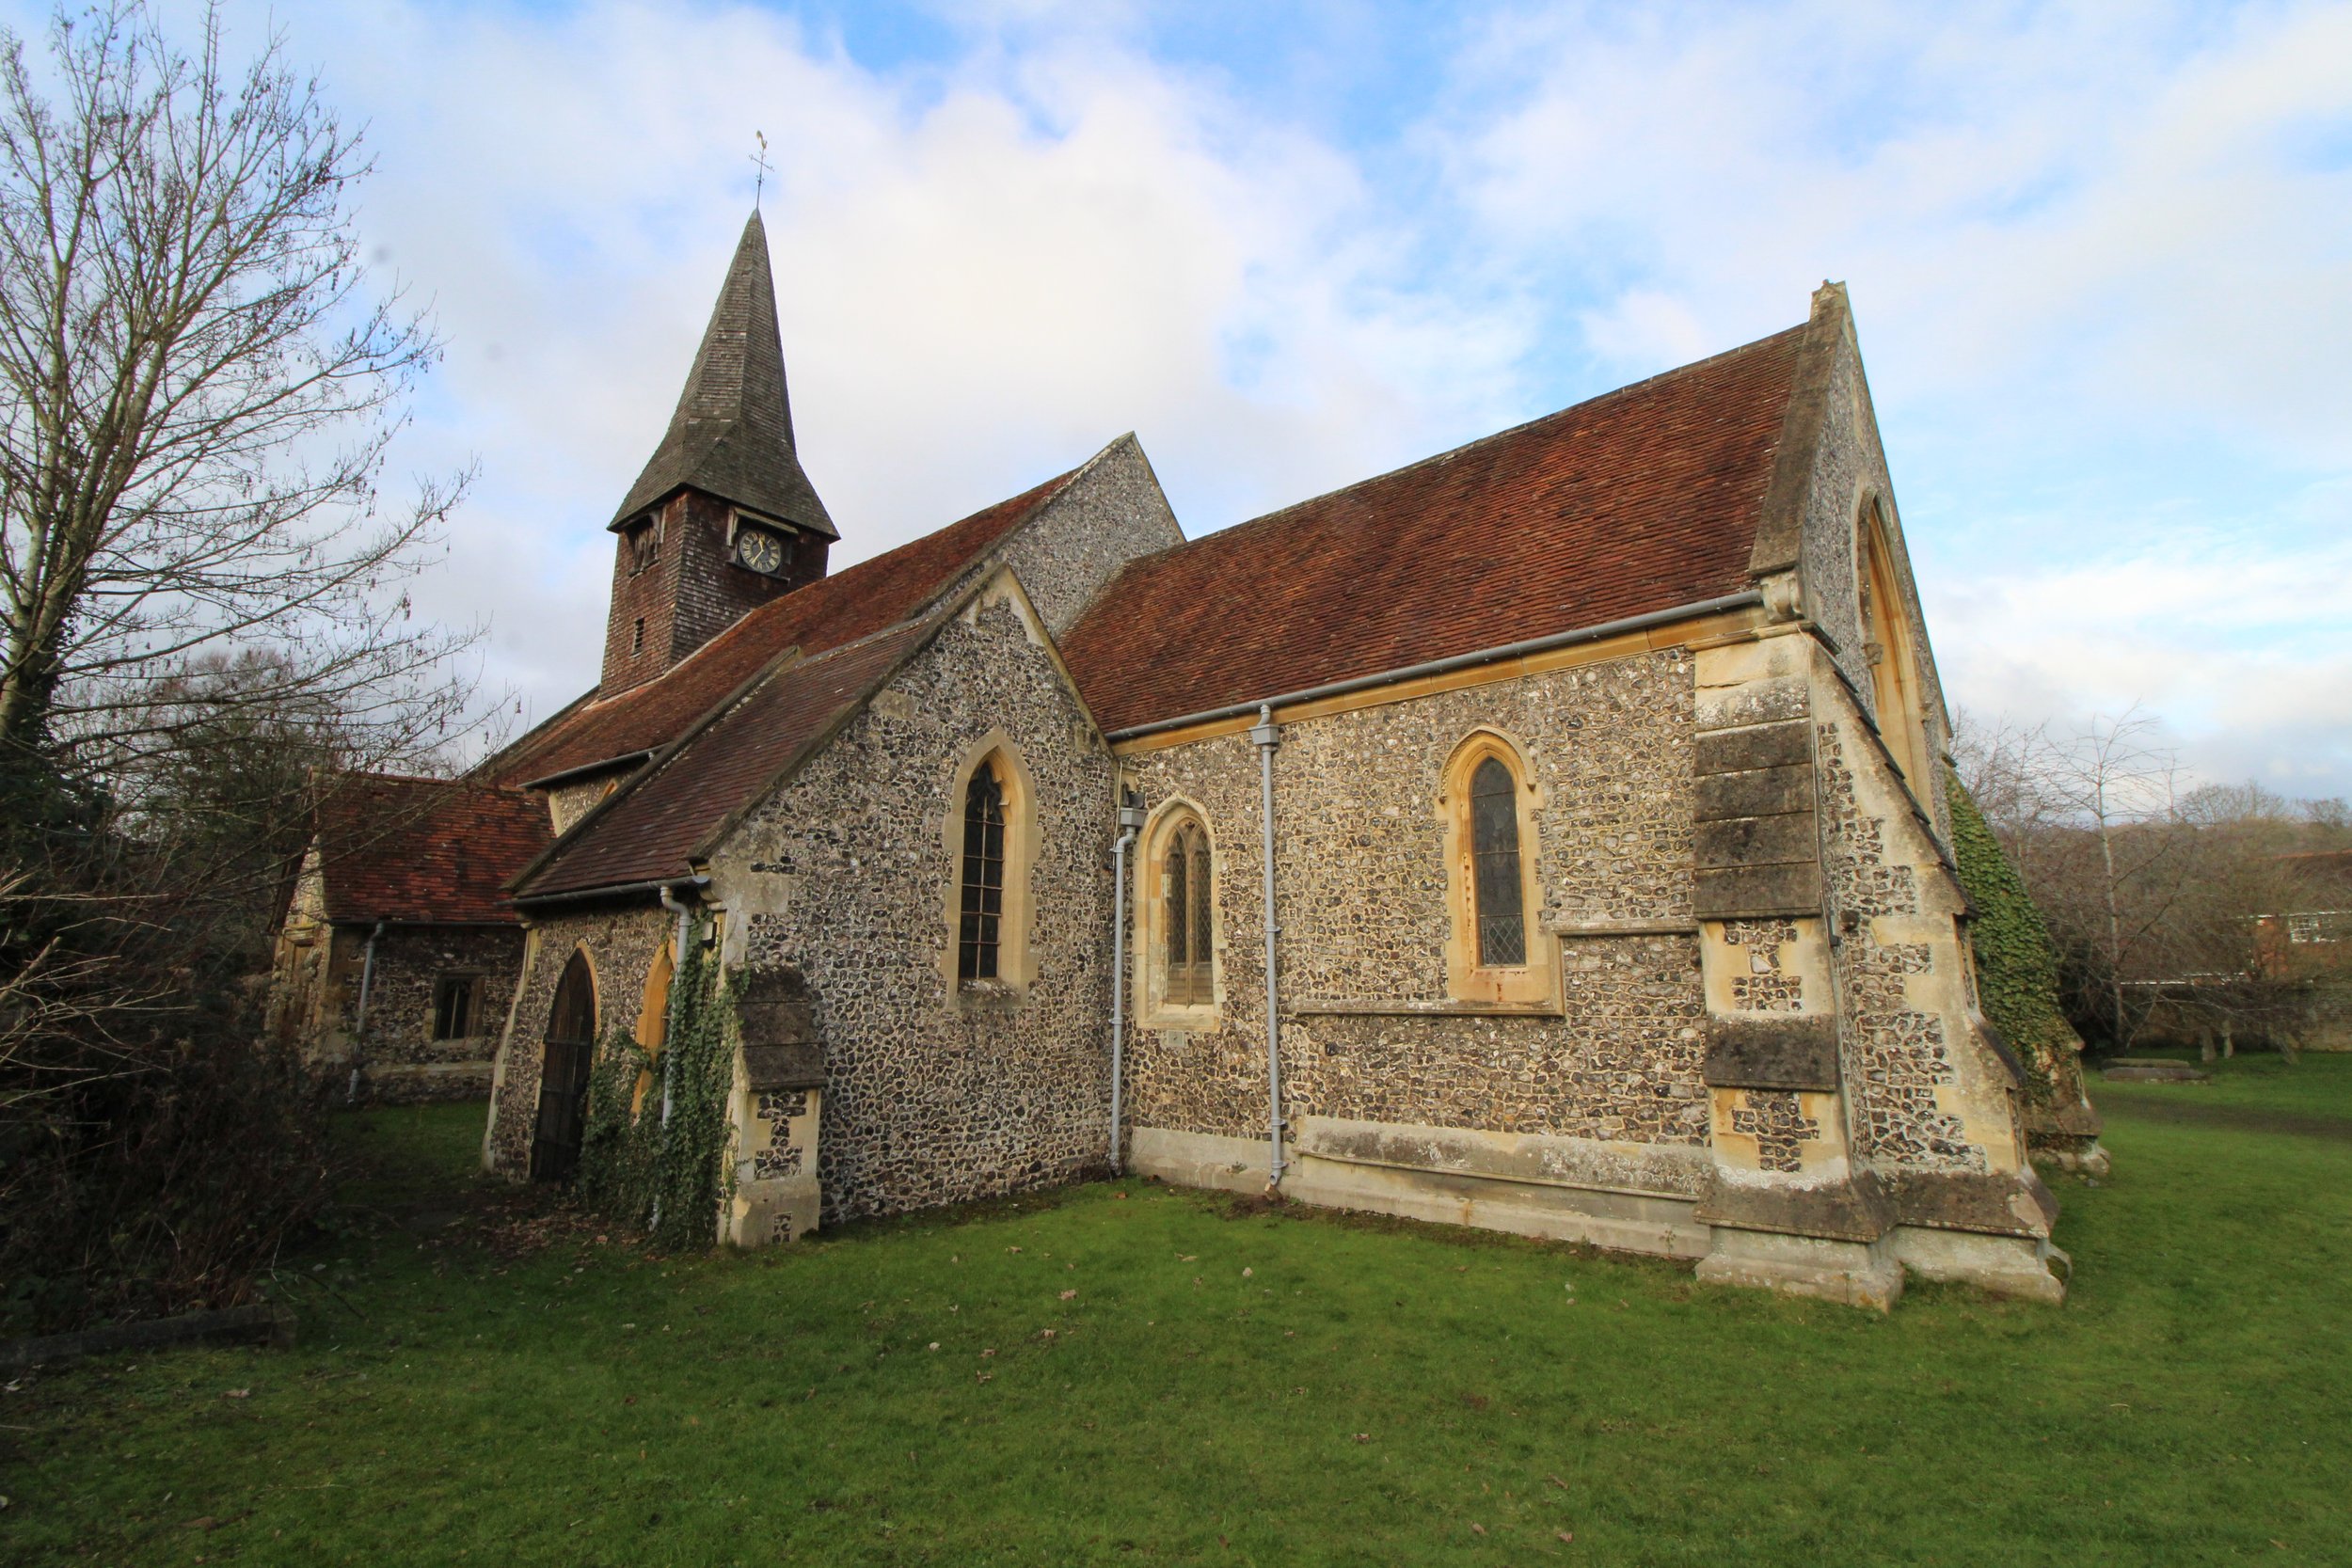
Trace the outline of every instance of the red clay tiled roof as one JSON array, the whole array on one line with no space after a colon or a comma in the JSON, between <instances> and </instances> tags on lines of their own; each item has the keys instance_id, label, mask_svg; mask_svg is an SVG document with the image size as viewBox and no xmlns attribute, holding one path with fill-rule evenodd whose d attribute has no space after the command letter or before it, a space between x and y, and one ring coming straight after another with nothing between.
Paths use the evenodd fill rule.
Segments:
<instances>
[{"instance_id":1,"label":"red clay tiled roof","mask_svg":"<svg viewBox=\"0 0 2352 1568\"><path fill-rule=\"evenodd\" d=\"M1384 475L1131 563L1063 641L1063 653L1091 710L1109 732L1740 592L1806 329L1799 326Z\"/></svg>"},{"instance_id":2,"label":"red clay tiled roof","mask_svg":"<svg viewBox=\"0 0 2352 1568\"><path fill-rule=\"evenodd\" d=\"M500 783L518 784L666 745L756 673L775 656L795 645L810 657L914 616L975 561L1071 482L1075 469L914 541L817 581L755 610L663 675L604 702L589 702L498 762Z\"/></svg>"},{"instance_id":3,"label":"red clay tiled roof","mask_svg":"<svg viewBox=\"0 0 2352 1568\"><path fill-rule=\"evenodd\" d=\"M527 792L473 783L388 775L355 775L339 786L321 808L319 828L326 918L335 923L515 921L516 912L501 892L502 885L553 841L546 804Z\"/></svg>"},{"instance_id":4,"label":"red clay tiled roof","mask_svg":"<svg viewBox=\"0 0 2352 1568\"><path fill-rule=\"evenodd\" d=\"M523 898L685 876L690 855L708 834L771 781L834 721L859 704L932 628L929 620L902 625L775 673L668 758L656 771L627 787L602 813L581 824L575 838L517 893Z\"/></svg>"}]
</instances>

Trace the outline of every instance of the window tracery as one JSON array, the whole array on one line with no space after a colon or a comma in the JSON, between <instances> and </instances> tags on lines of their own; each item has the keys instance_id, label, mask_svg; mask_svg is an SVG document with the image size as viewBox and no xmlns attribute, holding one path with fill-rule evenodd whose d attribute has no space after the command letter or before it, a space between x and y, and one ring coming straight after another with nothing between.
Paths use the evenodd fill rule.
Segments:
<instances>
[{"instance_id":1,"label":"window tracery","mask_svg":"<svg viewBox=\"0 0 2352 1568\"><path fill-rule=\"evenodd\" d=\"M1489 753L1473 769L1470 793L1475 909L1480 966L1485 967L1517 967L1525 965L1527 951L1519 840L1516 799L1518 783L1499 757Z\"/></svg>"},{"instance_id":2,"label":"window tracery","mask_svg":"<svg viewBox=\"0 0 2352 1568\"><path fill-rule=\"evenodd\" d=\"M1446 947L1447 986L1454 1000L1482 1004L1542 1006L1556 999L1557 942L1535 924L1540 909L1535 814L1540 802L1528 758L1518 741L1495 729L1482 727L1464 738L1445 766L1438 813L1444 831L1451 929Z\"/></svg>"},{"instance_id":3,"label":"window tracery","mask_svg":"<svg viewBox=\"0 0 2352 1568\"><path fill-rule=\"evenodd\" d=\"M966 787L964 803L959 944L959 978L964 982L998 978L1005 880L1006 818L1004 790L992 757L975 769Z\"/></svg>"},{"instance_id":4,"label":"window tracery","mask_svg":"<svg viewBox=\"0 0 2352 1568\"><path fill-rule=\"evenodd\" d=\"M1197 820L1185 820L1177 829L1169 841L1167 856L1166 897L1163 919L1165 937L1165 1001L1175 1006L1203 1006L1214 1000L1213 946L1211 921L1213 869L1206 833Z\"/></svg>"}]
</instances>

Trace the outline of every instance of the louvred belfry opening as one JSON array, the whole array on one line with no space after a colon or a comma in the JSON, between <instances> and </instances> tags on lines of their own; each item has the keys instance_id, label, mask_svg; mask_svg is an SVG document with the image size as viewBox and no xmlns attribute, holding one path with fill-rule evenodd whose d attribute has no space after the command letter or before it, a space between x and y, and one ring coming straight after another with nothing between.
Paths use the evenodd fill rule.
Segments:
<instances>
[{"instance_id":1,"label":"louvred belfry opening","mask_svg":"<svg viewBox=\"0 0 2352 1568\"><path fill-rule=\"evenodd\" d=\"M800 463L793 431L769 253L762 220L755 212L743 231L668 428L609 525L618 537L600 696L610 697L658 677L753 609L825 575L829 546L838 533Z\"/></svg>"}]
</instances>

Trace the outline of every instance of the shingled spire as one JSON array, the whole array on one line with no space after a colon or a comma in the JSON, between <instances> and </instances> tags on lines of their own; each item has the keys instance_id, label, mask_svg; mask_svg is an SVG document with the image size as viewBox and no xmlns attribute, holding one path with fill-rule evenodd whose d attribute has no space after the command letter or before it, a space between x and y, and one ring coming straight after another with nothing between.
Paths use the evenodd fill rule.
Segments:
<instances>
[{"instance_id":1,"label":"shingled spire","mask_svg":"<svg viewBox=\"0 0 2352 1568\"><path fill-rule=\"evenodd\" d=\"M755 608L826 576L828 549L838 534L796 456L765 228L756 210L748 220L666 433L612 522L617 546L600 693L607 698L658 677Z\"/></svg>"},{"instance_id":2,"label":"shingled spire","mask_svg":"<svg viewBox=\"0 0 2352 1568\"><path fill-rule=\"evenodd\" d=\"M745 227L668 429L610 525L616 531L682 489L696 489L744 509L834 539L838 533L801 466L795 448L768 246L762 218L755 209Z\"/></svg>"}]
</instances>

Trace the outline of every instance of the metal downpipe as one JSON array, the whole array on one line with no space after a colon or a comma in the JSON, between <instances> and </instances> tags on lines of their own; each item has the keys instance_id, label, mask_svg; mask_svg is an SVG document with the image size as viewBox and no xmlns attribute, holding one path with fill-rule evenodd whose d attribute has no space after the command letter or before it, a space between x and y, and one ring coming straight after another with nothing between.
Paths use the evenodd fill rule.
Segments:
<instances>
[{"instance_id":1,"label":"metal downpipe","mask_svg":"<svg viewBox=\"0 0 2352 1568\"><path fill-rule=\"evenodd\" d=\"M676 988L683 974L691 914L691 906L675 899L667 884L658 889L661 907L675 912L677 918L673 976L671 984L672 995L664 1007L662 1058L662 1101L659 1126L665 1136L672 1118L675 1055L667 1039ZM658 1192L648 1221L648 1229L658 1231L661 1217L660 1199Z\"/></svg>"},{"instance_id":2,"label":"metal downpipe","mask_svg":"<svg viewBox=\"0 0 2352 1568\"><path fill-rule=\"evenodd\" d=\"M675 912L677 920L675 942L672 986L673 997L665 1004L662 1055L663 1063L663 1081L660 1126L666 1129L672 1117L674 1053L668 1048L667 1036L675 992L686 962L691 911L690 906L675 898L670 888L665 885L659 890L662 907Z\"/></svg>"},{"instance_id":3,"label":"metal downpipe","mask_svg":"<svg viewBox=\"0 0 2352 1568\"><path fill-rule=\"evenodd\" d=\"M1124 999L1127 984L1125 940L1127 908L1126 879L1129 854L1145 816L1141 808L1121 803L1116 816L1120 832L1114 843L1115 895L1113 914L1114 935L1114 960L1112 968L1109 1146L1109 1164L1114 1177L1120 1173L1123 1080Z\"/></svg>"},{"instance_id":4,"label":"metal downpipe","mask_svg":"<svg viewBox=\"0 0 2352 1568\"><path fill-rule=\"evenodd\" d=\"M365 1033L371 996L373 973L377 941L384 932L386 922L377 921L368 937L364 951L362 977L354 1029L354 1056L346 1091L346 1104L355 1103L361 1080L365 1051Z\"/></svg>"},{"instance_id":5,"label":"metal downpipe","mask_svg":"<svg viewBox=\"0 0 2352 1568\"><path fill-rule=\"evenodd\" d=\"M1278 921L1276 900L1273 756L1281 740L1279 727L1275 723L1270 704L1260 706L1259 722L1247 733L1259 751L1261 762L1264 966L1269 1095L1269 1191L1278 1191L1284 1168L1279 1036L1279 999L1277 963Z\"/></svg>"}]
</instances>

